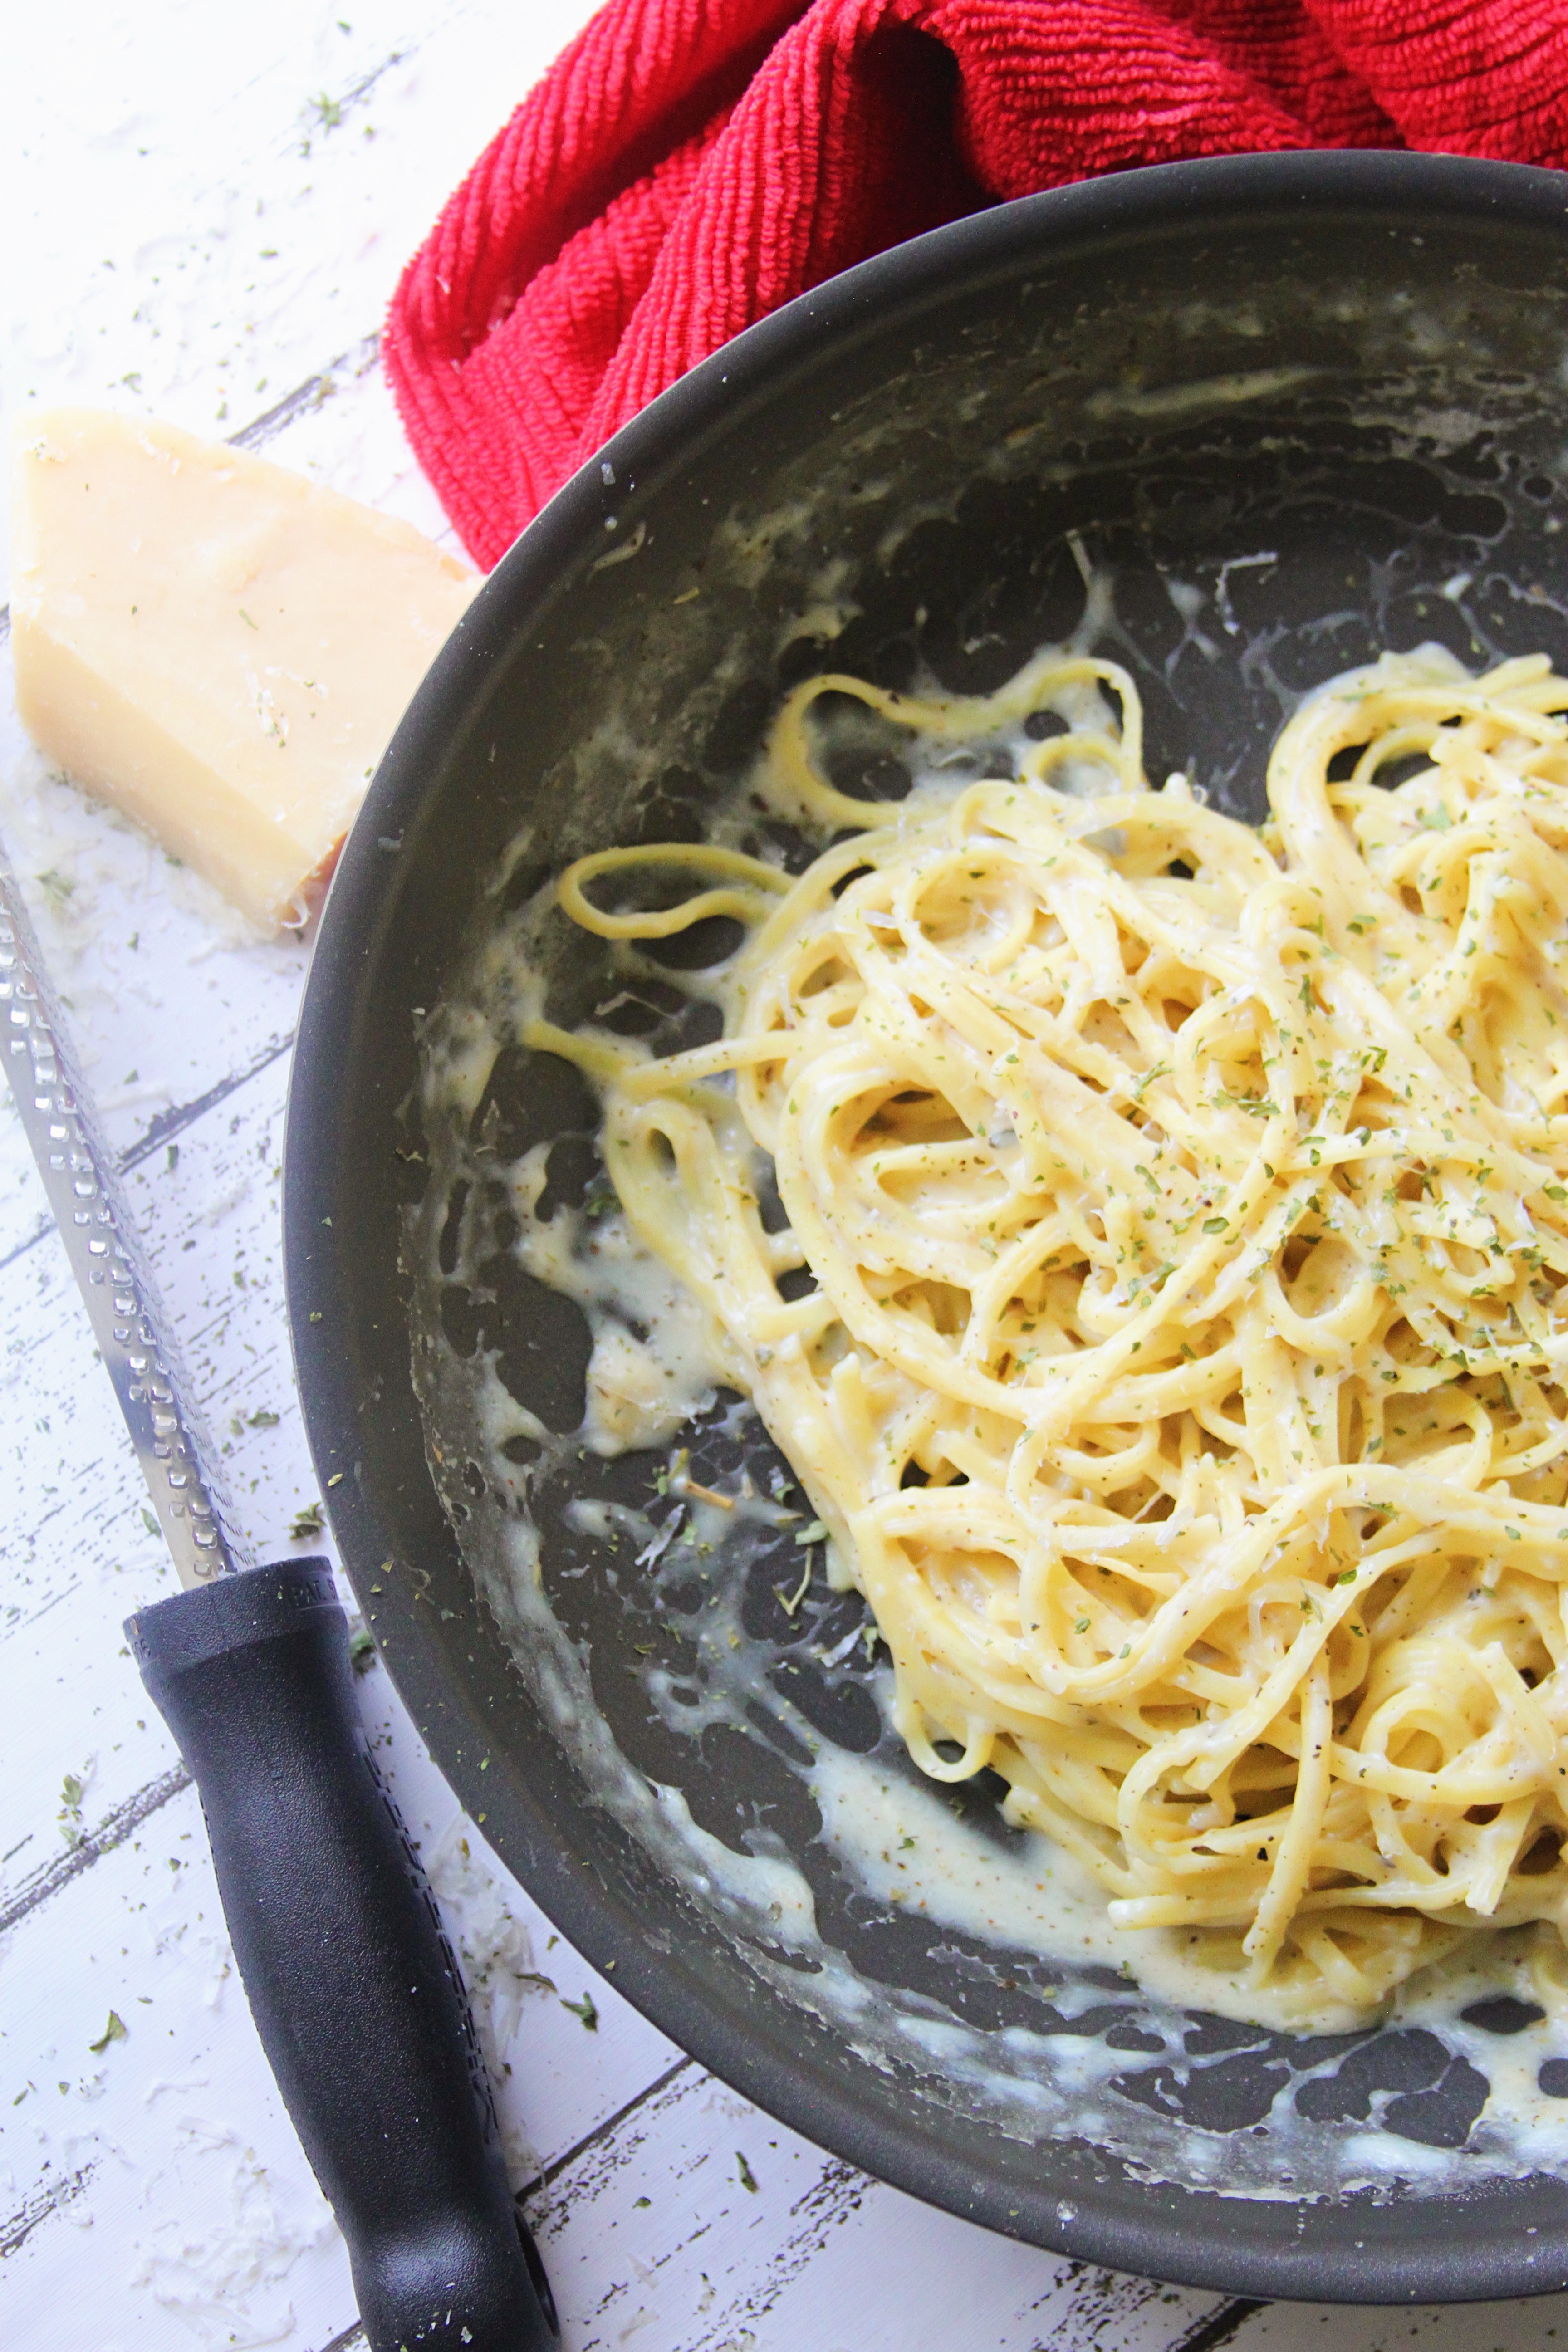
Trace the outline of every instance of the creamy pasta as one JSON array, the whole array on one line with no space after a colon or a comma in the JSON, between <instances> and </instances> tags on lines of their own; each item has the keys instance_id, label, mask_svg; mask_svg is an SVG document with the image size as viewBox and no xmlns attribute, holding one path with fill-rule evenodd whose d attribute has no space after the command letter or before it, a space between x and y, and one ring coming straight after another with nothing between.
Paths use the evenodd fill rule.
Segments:
<instances>
[{"instance_id":1,"label":"creamy pasta","mask_svg":"<svg viewBox=\"0 0 1568 2352\"><path fill-rule=\"evenodd\" d=\"M1148 788L1133 681L1109 661L1045 655L990 698L900 698L843 675L812 678L784 703L754 785L773 812L829 844L800 877L720 843L615 849L579 860L558 884L562 908L625 955L713 915L739 919L745 939L720 977L723 1036L662 1059L608 1032L531 1024L525 1042L572 1057L601 1089L604 1156L626 1219L705 1311L714 1354L793 1463L892 1654L898 1726L921 1769L942 1781L995 1769L1012 1821L1041 1828L1089 1867L1121 1927L1184 1930L1296 2023L1366 2008L1467 1932L1562 1916L1568 1779L1568 684L1535 656L1472 677L1432 648L1340 678L1300 707L1275 747L1261 830L1214 812L1181 775ZM906 803L871 803L835 789L820 759L827 695L914 730L925 770ZM944 750L1007 741L1006 775L944 770ZM1047 709L1072 714L1065 730L1035 742L1023 723Z\"/></svg>"}]
</instances>

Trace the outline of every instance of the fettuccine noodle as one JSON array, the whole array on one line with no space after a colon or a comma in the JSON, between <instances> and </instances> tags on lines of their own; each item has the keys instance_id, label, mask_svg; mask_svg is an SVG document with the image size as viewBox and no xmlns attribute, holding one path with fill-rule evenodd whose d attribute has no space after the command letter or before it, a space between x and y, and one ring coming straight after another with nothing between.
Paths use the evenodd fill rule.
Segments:
<instances>
[{"instance_id":1,"label":"fettuccine noodle","mask_svg":"<svg viewBox=\"0 0 1568 2352\"><path fill-rule=\"evenodd\" d=\"M942 1781L993 1768L1011 1785L1005 1810L1081 1858L1127 1929L1174 1928L1298 2021L1367 2007L1468 1930L1560 1920L1568 1889L1568 684L1533 656L1473 678L1433 650L1384 660L1307 701L1277 742L1261 832L1209 810L1181 777L1148 789L1132 681L1109 662L1043 658L988 700L914 700L831 676L797 688L772 728L759 788L775 813L836 840L797 879L736 848L675 845L602 853L563 876L559 900L579 924L629 945L721 913L747 933L722 978L723 1037L660 1060L622 1039L533 1025L529 1041L579 1060L601 1087L605 1163L631 1226L708 1309L721 1361L795 1467L893 1656L898 1725L919 1765ZM849 696L916 733L932 764L901 807L846 796L820 772L817 698ZM942 778L942 747L1010 740L1012 774ZM1068 732L1031 743L1021 722L1048 706L1077 710Z\"/></svg>"}]
</instances>

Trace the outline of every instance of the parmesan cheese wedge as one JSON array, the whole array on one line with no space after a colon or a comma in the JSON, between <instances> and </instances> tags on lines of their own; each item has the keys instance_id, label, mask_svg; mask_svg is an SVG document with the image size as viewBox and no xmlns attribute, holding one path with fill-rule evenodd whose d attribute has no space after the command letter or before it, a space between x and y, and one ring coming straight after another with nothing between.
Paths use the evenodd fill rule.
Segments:
<instances>
[{"instance_id":1,"label":"parmesan cheese wedge","mask_svg":"<svg viewBox=\"0 0 1568 2352\"><path fill-rule=\"evenodd\" d=\"M265 460L163 425L103 412L63 409L24 416L14 436L12 632L18 711L37 743L80 784L121 809L266 929L305 920L407 701L474 593L478 578L412 529Z\"/></svg>"}]
</instances>

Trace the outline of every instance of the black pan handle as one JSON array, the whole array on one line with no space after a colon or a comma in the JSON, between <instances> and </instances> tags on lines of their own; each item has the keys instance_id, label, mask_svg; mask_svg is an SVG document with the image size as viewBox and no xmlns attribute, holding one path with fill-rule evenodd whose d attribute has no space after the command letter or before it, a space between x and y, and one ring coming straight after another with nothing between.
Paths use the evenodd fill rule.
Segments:
<instances>
[{"instance_id":1,"label":"black pan handle","mask_svg":"<svg viewBox=\"0 0 1568 2352\"><path fill-rule=\"evenodd\" d=\"M303 2147L347 2242L360 2316L374 2352L436 2344L468 2352L550 2352L559 2335L544 2271L509 2193L493 2104L458 1965L426 1882L359 1725L342 1612L326 1561L309 1558L220 1577L142 1610L125 1626L146 1687L166 1719L199 1790L231 1940L260 2039Z\"/></svg>"}]
</instances>

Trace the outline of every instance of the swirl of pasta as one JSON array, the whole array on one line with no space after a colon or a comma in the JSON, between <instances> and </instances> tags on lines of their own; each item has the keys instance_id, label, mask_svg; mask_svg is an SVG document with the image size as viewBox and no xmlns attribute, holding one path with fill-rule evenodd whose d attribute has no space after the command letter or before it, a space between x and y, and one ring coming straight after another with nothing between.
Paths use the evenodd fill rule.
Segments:
<instances>
[{"instance_id":1,"label":"swirl of pasta","mask_svg":"<svg viewBox=\"0 0 1568 2352\"><path fill-rule=\"evenodd\" d=\"M1466 1932L1564 1918L1568 1802L1568 685L1538 656L1472 677L1430 648L1374 663L1313 695L1284 728L1268 766L1269 821L1256 830L1208 809L1182 778L1148 789L1133 682L1110 663L1043 655L991 698L900 698L840 675L810 679L783 704L752 785L784 819L843 833L797 879L750 851L664 845L600 853L562 877L560 904L635 963L637 941L723 912L747 931L721 976L724 1034L662 1060L602 1034L531 1026L528 1041L576 1058L601 1088L605 1160L626 1219L708 1310L721 1360L795 1465L892 1655L897 1723L921 1767L945 1780L991 1766L1009 1782L1008 1818L1043 1829L1089 1866L1127 1931L1170 1930L1301 2026L1365 2011ZM902 805L858 801L826 779L818 705L831 694L909 730L929 763ZM788 1228L768 1232L759 1204L759 1160L770 1158ZM950 772L953 748L996 747L983 776ZM1039 743L1023 722L1050 709L1071 723Z\"/></svg>"}]
</instances>

